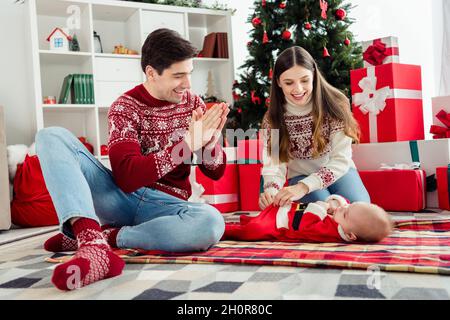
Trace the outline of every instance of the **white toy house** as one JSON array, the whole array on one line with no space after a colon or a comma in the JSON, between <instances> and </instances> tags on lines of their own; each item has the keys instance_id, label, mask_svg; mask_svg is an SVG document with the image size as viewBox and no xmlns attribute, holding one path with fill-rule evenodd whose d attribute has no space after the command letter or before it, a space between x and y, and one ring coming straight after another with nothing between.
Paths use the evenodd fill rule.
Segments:
<instances>
[{"instance_id":1,"label":"white toy house","mask_svg":"<svg viewBox=\"0 0 450 320\"><path fill-rule=\"evenodd\" d=\"M50 44L49 50L65 51L69 51L69 43L72 39L70 36L65 33L62 29L57 27L52 32L48 37L47 40Z\"/></svg>"}]
</instances>

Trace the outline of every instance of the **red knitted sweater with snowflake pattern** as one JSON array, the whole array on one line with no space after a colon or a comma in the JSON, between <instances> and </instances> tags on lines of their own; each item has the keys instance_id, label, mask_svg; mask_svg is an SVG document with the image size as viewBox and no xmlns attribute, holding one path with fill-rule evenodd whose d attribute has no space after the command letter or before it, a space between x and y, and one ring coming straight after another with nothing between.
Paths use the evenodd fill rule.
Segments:
<instances>
[{"instance_id":1,"label":"red knitted sweater with snowflake pattern","mask_svg":"<svg viewBox=\"0 0 450 320\"><path fill-rule=\"evenodd\" d=\"M203 101L197 96L189 92L185 93L180 103L175 104L152 97L142 83L119 97L111 106L108 113L108 121L109 139L108 143L111 166L115 182L123 191L128 193L133 192L142 187L147 187L159 190L187 201L192 192L189 178L191 167L192 152L183 140L184 134L189 127L193 110L200 107L206 112L206 107ZM212 157L206 157L199 166L201 171L210 178L217 180L223 175L225 169L226 157L221 147L217 146L212 153Z\"/></svg>"}]
</instances>

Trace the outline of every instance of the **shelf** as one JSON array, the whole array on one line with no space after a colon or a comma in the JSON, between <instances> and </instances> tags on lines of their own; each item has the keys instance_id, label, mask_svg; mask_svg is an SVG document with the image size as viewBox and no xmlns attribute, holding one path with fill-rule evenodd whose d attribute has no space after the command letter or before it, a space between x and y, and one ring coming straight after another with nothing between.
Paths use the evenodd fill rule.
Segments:
<instances>
[{"instance_id":1,"label":"shelf","mask_svg":"<svg viewBox=\"0 0 450 320\"><path fill-rule=\"evenodd\" d=\"M196 62L228 62L231 60L227 58L194 58L193 61Z\"/></svg>"},{"instance_id":2,"label":"shelf","mask_svg":"<svg viewBox=\"0 0 450 320\"><path fill-rule=\"evenodd\" d=\"M60 51L48 50L40 49L39 52L41 54L47 55L68 56L89 56L93 55L89 52L73 51Z\"/></svg>"},{"instance_id":3,"label":"shelf","mask_svg":"<svg viewBox=\"0 0 450 320\"><path fill-rule=\"evenodd\" d=\"M39 50L41 61L45 64L55 64L72 65L76 65L76 66L80 65L80 62L83 63L87 62L92 56L92 54L88 52L74 52L70 51L64 52L60 52L48 50Z\"/></svg>"},{"instance_id":4,"label":"shelf","mask_svg":"<svg viewBox=\"0 0 450 320\"><path fill-rule=\"evenodd\" d=\"M96 53L95 56L97 58L108 58L127 59L141 59L141 55L137 55L121 54L114 54L100 53Z\"/></svg>"},{"instance_id":5,"label":"shelf","mask_svg":"<svg viewBox=\"0 0 450 320\"><path fill-rule=\"evenodd\" d=\"M87 104L43 104L43 107L42 105L44 111L53 112L84 112L87 110L91 110L95 108L95 105Z\"/></svg>"}]
</instances>

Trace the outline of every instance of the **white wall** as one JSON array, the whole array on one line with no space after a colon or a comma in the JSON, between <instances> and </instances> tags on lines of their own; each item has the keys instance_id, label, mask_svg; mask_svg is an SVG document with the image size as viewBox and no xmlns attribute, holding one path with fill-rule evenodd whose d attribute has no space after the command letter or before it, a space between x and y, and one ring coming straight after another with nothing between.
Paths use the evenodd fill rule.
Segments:
<instances>
[{"instance_id":1,"label":"white wall","mask_svg":"<svg viewBox=\"0 0 450 320\"><path fill-rule=\"evenodd\" d=\"M27 15L24 5L14 4L14 0L0 0L0 39L1 43L0 58L0 105L5 106L6 132L7 144L30 144L34 141L35 125L34 117L32 113L34 100L32 95L27 93L32 92L31 69L31 59L28 53L28 36L26 19Z\"/></svg>"},{"instance_id":2,"label":"white wall","mask_svg":"<svg viewBox=\"0 0 450 320\"><path fill-rule=\"evenodd\" d=\"M401 57L403 63L417 64L422 66L425 127L427 132L431 123L431 97L439 95L443 32L442 3L449 0L434 0L430 1L416 0L349 0L352 4L357 6L350 14L357 22L351 27L358 40L364 40L389 35L399 36ZM26 27L26 15L24 6L13 5L14 0L0 0L0 38L3 50L0 50L0 103L6 107L7 129L7 144L23 143L28 144L34 140L35 125L30 111L33 102L31 95L25 94L31 90L32 85L28 77L31 65L26 53L27 47L25 43ZM248 53L246 45L249 39L248 32L251 28L251 24L246 23L247 18L253 11L253 0L222 0L221 2L237 10L232 18L233 30L234 63L236 70L242 65ZM216 0L204 0L204 3L214 3Z\"/></svg>"}]
</instances>

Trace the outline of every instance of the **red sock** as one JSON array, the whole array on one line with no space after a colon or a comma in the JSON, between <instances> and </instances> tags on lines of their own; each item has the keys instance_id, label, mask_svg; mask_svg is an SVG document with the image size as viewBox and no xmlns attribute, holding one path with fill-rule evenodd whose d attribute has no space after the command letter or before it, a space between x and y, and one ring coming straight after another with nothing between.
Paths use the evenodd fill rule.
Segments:
<instances>
[{"instance_id":1,"label":"red sock","mask_svg":"<svg viewBox=\"0 0 450 320\"><path fill-rule=\"evenodd\" d=\"M120 275L125 265L124 261L119 257L113 253L104 236L98 223L92 219L80 218L72 225L73 231L76 236L79 248L73 258L67 262L57 266L54 271L52 278L53 285L62 290L73 290L100 280Z\"/></svg>"},{"instance_id":2,"label":"red sock","mask_svg":"<svg viewBox=\"0 0 450 320\"><path fill-rule=\"evenodd\" d=\"M77 240L73 239L70 238L61 233L60 233L53 236L47 240L44 244L45 251L46 250L52 252L53 252L76 251L78 248L78 244Z\"/></svg>"},{"instance_id":3,"label":"red sock","mask_svg":"<svg viewBox=\"0 0 450 320\"><path fill-rule=\"evenodd\" d=\"M113 248L118 248L117 243L117 235L120 230L120 228L115 228L108 225L105 225L100 228L103 230L103 233L109 245Z\"/></svg>"}]
</instances>

